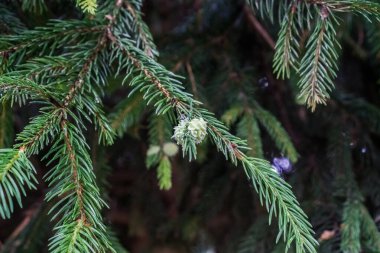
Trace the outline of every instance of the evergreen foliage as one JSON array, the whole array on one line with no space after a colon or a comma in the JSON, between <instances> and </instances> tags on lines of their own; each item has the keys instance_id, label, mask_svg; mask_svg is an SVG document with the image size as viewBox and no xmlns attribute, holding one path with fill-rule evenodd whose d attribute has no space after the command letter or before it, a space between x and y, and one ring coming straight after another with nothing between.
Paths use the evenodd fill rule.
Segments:
<instances>
[{"instance_id":1,"label":"evergreen foliage","mask_svg":"<svg viewBox=\"0 0 380 253\"><path fill-rule=\"evenodd\" d=\"M28 235L37 229L46 230L39 219L48 212L54 227L48 245L49 252L126 252L102 213L108 208L107 201L106 165L97 165L97 156L103 156L108 147L134 131L136 139L148 136L144 149L146 168L155 168L158 188L169 192L175 184L179 149L188 161L204 160L212 144L231 165L242 168L268 215L261 216L271 223L276 218L278 230L274 233L262 233L263 219L258 219L237 245L237 252L252 252L266 236L272 238L271 252L317 253L323 251L323 245L339 240L339 250L346 252L380 252L380 235L371 214L365 205L364 195L355 175L356 160L350 148L350 138L354 135L349 126L342 127L348 117L360 122L368 139L370 133L378 135L380 131L379 110L377 106L338 90L333 91L338 74L342 40L339 30L346 15L359 14L369 21L380 19L380 5L376 1L362 0L327 1L311 0L297 1L249 0L244 3L232 3L237 6L249 6L264 19L279 24L278 37L273 58L273 72L279 78L292 78L296 73L298 100L315 112L318 104L327 104L331 96L333 101L323 112L326 118L331 114L339 116L334 119L316 123L331 131L328 141L333 175L334 195L325 199L336 201L333 212L338 212L340 227L333 229L333 235L326 239L321 235L331 227L316 227L317 237L305 212L292 189L291 185L268 159L265 149L267 135L278 152L293 163L297 162L300 156L292 139L276 114L263 106L257 90L251 91L250 69L229 60L215 66L218 77L206 79L218 83L217 88L223 89L223 83L237 83L236 87L225 100L221 110L198 93L201 89L196 82L209 72L200 68L192 69L191 64L202 66L207 60L199 55L199 62L192 63L189 54L197 54L198 47L186 52L185 63L180 61L172 70L161 60L148 25L143 21L142 0L122 0L112 1L78 0L73 3L79 10L71 10L73 14L43 21L37 25L22 24L25 20L19 12L41 15L49 11L50 2L41 0L23 0L25 1L0 4L0 74L0 218L10 219L17 203L22 208L22 199L38 184L46 183L49 189L40 212L19 236L21 241L30 240ZM35 113L13 139L14 110L25 110L26 106L35 108ZM208 188L224 189L225 172L213 171L204 178ZM186 79L181 76L181 65L185 69L191 83L191 89L186 87ZM109 97L120 91L123 95L115 102L109 102ZM34 168L32 157L45 165ZM12 238L5 247L18 248ZM227 30L232 29L242 20L238 19ZM230 40L228 35L224 34L219 40ZM49 169L47 173L38 168L45 166ZM198 46L206 51L209 44ZM226 76L218 67L232 74ZM136 134L141 126L144 135ZM181 199L178 207L186 206ZM220 179L218 184L209 178ZM17 7L19 11L12 12L12 7ZM30 250L39 250L34 244ZM190 25L182 30L191 30Z\"/></svg>"},{"instance_id":2,"label":"evergreen foliage","mask_svg":"<svg viewBox=\"0 0 380 253\"><path fill-rule=\"evenodd\" d=\"M12 149L1 149L0 156L0 165L1 169L0 174L0 182L1 196L0 215L3 219L6 218L10 218L11 214L14 210L14 202L17 202L22 208L22 197L26 195L26 188L33 189L37 181L34 175L36 171L31 163L27 158L23 150L25 149L16 150Z\"/></svg>"},{"instance_id":3,"label":"evergreen foliage","mask_svg":"<svg viewBox=\"0 0 380 253\"><path fill-rule=\"evenodd\" d=\"M313 112L318 104L325 104L334 86L334 80L337 76L338 62L341 47L337 37L336 28L339 27L338 14L344 12L354 12L362 15L369 20L374 19L378 19L380 5L376 1L356 0L350 1L281 1L278 5L278 11L277 15L281 24L274 57L273 68L278 77L285 78L290 78L291 69L295 69L300 77L298 84L300 89L299 93L299 97ZM275 1L247 1L255 9L260 12L262 16L267 15L273 20L275 9L277 10ZM305 45L299 42L303 39L302 30L308 28L310 34ZM311 21L316 19L316 23ZM300 59L300 51L302 56Z\"/></svg>"}]
</instances>

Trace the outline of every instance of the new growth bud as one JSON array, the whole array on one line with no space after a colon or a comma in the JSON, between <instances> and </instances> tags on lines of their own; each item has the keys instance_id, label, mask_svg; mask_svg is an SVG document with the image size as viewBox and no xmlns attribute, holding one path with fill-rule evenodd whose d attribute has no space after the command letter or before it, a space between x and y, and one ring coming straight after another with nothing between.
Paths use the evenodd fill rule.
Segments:
<instances>
[{"instance_id":1,"label":"new growth bud","mask_svg":"<svg viewBox=\"0 0 380 253\"><path fill-rule=\"evenodd\" d=\"M178 145L183 145L183 144L185 140L186 136L191 137L194 139L196 144L198 144L202 142L205 138L207 134L207 122L202 118L196 118L191 120L190 122L188 118L181 118L180 122L179 123L174 129L174 133L173 137L177 142Z\"/></svg>"},{"instance_id":2,"label":"new growth bud","mask_svg":"<svg viewBox=\"0 0 380 253\"><path fill-rule=\"evenodd\" d=\"M202 118L197 118L191 120L188 125L188 129L193 137L194 137L197 144L201 143L204 139L207 134L207 125L206 121Z\"/></svg>"}]
</instances>

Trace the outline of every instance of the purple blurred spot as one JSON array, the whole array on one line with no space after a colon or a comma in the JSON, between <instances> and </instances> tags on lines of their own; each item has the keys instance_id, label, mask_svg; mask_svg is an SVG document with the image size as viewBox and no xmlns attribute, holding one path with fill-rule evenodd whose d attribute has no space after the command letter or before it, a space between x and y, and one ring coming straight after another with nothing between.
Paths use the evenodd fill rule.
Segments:
<instances>
[{"instance_id":1,"label":"purple blurred spot","mask_svg":"<svg viewBox=\"0 0 380 253\"><path fill-rule=\"evenodd\" d=\"M273 160L272 166L279 175L281 175L285 173L288 173L292 171L292 167L291 163L289 159L285 157L278 157L280 158L275 157Z\"/></svg>"}]
</instances>

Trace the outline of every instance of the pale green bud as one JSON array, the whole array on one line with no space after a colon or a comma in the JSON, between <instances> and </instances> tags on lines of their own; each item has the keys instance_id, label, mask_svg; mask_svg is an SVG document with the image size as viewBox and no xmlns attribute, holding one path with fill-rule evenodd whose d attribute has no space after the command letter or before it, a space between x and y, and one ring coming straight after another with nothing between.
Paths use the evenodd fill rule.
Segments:
<instances>
[{"instance_id":1,"label":"pale green bud","mask_svg":"<svg viewBox=\"0 0 380 253\"><path fill-rule=\"evenodd\" d=\"M156 145L152 145L152 147L151 145L147 151L147 155L149 156L157 154L160 150L160 147Z\"/></svg>"},{"instance_id":2,"label":"pale green bud","mask_svg":"<svg viewBox=\"0 0 380 253\"><path fill-rule=\"evenodd\" d=\"M191 135L194 137L197 144L201 143L204 139L207 134L207 122L202 118L195 118L190 121L188 125L188 129Z\"/></svg>"},{"instance_id":3,"label":"pale green bud","mask_svg":"<svg viewBox=\"0 0 380 253\"><path fill-rule=\"evenodd\" d=\"M181 120L178 125L179 126L174 127L174 133L173 137L177 142L178 145L182 145L183 144L186 132L188 123L188 118Z\"/></svg>"},{"instance_id":4,"label":"pale green bud","mask_svg":"<svg viewBox=\"0 0 380 253\"><path fill-rule=\"evenodd\" d=\"M164 143L163 147L163 151L166 155L170 157L175 156L178 152L179 148L178 147L175 143L169 142L165 142L167 143Z\"/></svg>"}]
</instances>

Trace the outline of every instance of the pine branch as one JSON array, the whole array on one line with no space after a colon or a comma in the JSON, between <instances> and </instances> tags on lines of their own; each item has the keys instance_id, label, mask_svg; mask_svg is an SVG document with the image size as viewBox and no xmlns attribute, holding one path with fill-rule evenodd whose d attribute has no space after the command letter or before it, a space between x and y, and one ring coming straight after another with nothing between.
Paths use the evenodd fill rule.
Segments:
<instances>
[{"instance_id":1,"label":"pine branch","mask_svg":"<svg viewBox=\"0 0 380 253\"><path fill-rule=\"evenodd\" d=\"M107 41L108 27L104 29L103 34L98 38L97 43L94 48L87 53L84 61L80 65L81 67L76 79L70 86L68 93L65 97L63 104L66 107L70 105L77 94L77 93L81 93L84 84L90 85L90 76L91 72L95 72L98 76L99 75L104 77L102 79L105 83L108 72L106 69L102 69L106 71L98 71L101 65L97 64L97 60L101 51L105 49L107 45L106 43ZM98 84L100 82L95 82ZM85 48L88 49L90 48Z\"/></svg>"},{"instance_id":2,"label":"pine branch","mask_svg":"<svg viewBox=\"0 0 380 253\"><path fill-rule=\"evenodd\" d=\"M333 165L337 172L336 187L338 190L335 195L347 197L344 205L341 229L341 248L343 252L356 253L362 252L363 248L362 243L363 238L367 248L372 248L375 252L380 250L380 235L373 220L363 204L364 199L356 182L354 173L352 170L352 156L347 134L341 135L342 127L338 121L336 126L333 129L330 135L329 142L329 151L331 152L333 160Z\"/></svg>"},{"instance_id":3,"label":"pine branch","mask_svg":"<svg viewBox=\"0 0 380 253\"><path fill-rule=\"evenodd\" d=\"M45 56L43 57L39 57L33 58L29 60L25 63L17 66L17 71L11 71L16 75L23 76L27 77L36 83L43 85L55 87L59 87L62 82L66 81L68 77L72 71L72 66L78 64L77 58L72 58L60 56Z\"/></svg>"},{"instance_id":4,"label":"pine branch","mask_svg":"<svg viewBox=\"0 0 380 253\"><path fill-rule=\"evenodd\" d=\"M171 163L168 157L167 156L163 156L161 159L157 168L157 177L159 185L159 188L162 190L169 190L172 186L172 172Z\"/></svg>"},{"instance_id":5,"label":"pine branch","mask_svg":"<svg viewBox=\"0 0 380 253\"><path fill-rule=\"evenodd\" d=\"M290 78L290 73L292 67L297 71L298 58L299 56L298 51L300 46L297 40L299 36L299 32L296 26L297 18L296 14L297 8L297 4L294 0L289 9L288 14L284 16L279 33L275 48L275 54L273 60L273 69L275 74L277 74L277 77L285 78Z\"/></svg>"},{"instance_id":6,"label":"pine branch","mask_svg":"<svg viewBox=\"0 0 380 253\"><path fill-rule=\"evenodd\" d=\"M330 0L325 3L332 11L341 12L355 12L362 15L367 19L370 21L370 15L375 17L375 18L379 20L380 16L380 4L376 2L372 1L362 0L352 0L334 1Z\"/></svg>"},{"instance_id":7,"label":"pine branch","mask_svg":"<svg viewBox=\"0 0 380 253\"><path fill-rule=\"evenodd\" d=\"M28 159L25 154L23 149L16 150L12 149L0 149L0 217L4 219L6 218L10 218L11 213L14 211L14 200L16 200L19 206L22 207L22 203L21 201L22 195L26 197L26 188L31 189L36 189L35 185L37 181L34 175L36 172L32 164Z\"/></svg>"},{"instance_id":8,"label":"pine branch","mask_svg":"<svg viewBox=\"0 0 380 253\"><path fill-rule=\"evenodd\" d=\"M308 41L307 46L307 50L301 61L299 73L301 77L298 85L301 89L299 96L313 112L315 109L317 104L326 104L326 100L329 98L329 94L334 86L333 80L336 76L338 54L335 49L340 46L336 40L336 33L333 24L335 18L331 12L327 7L323 6L321 10L320 17L313 32Z\"/></svg>"},{"instance_id":9,"label":"pine branch","mask_svg":"<svg viewBox=\"0 0 380 253\"><path fill-rule=\"evenodd\" d=\"M97 0L76 0L77 6L79 6L84 12L88 12L90 14L94 15L96 13L97 5Z\"/></svg>"},{"instance_id":10,"label":"pine branch","mask_svg":"<svg viewBox=\"0 0 380 253\"><path fill-rule=\"evenodd\" d=\"M347 201L344 208L343 213L343 222L342 235L341 248L344 253L361 253L360 232L361 234L360 227L360 223L361 217L360 206L358 202Z\"/></svg>"},{"instance_id":11,"label":"pine branch","mask_svg":"<svg viewBox=\"0 0 380 253\"><path fill-rule=\"evenodd\" d=\"M362 204L361 207L361 236L363 247L364 248L369 250L372 252L380 252L380 233L374 221L374 220L369 213L366 207Z\"/></svg>"},{"instance_id":12,"label":"pine branch","mask_svg":"<svg viewBox=\"0 0 380 253\"><path fill-rule=\"evenodd\" d=\"M119 15L122 20L124 18L123 22L125 22L131 29L130 33L134 35L134 40L136 43L136 47L141 48L145 53L149 57L154 58L158 58L159 54L153 40L153 38L148 27L142 18L141 8L142 4L142 0L123 0L126 7L125 9L122 9L123 15Z\"/></svg>"},{"instance_id":13,"label":"pine branch","mask_svg":"<svg viewBox=\"0 0 380 253\"><path fill-rule=\"evenodd\" d=\"M18 142L15 146L15 148L24 149L27 156L37 154L53 140L59 131L59 124L61 117L62 111L58 109L54 109L48 107L41 109L41 113L42 114L32 119L30 123L26 126L22 132L18 134L16 139Z\"/></svg>"},{"instance_id":14,"label":"pine branch","mask_svg":"<svg viewBox=\"0 0 380 253\"><path fill-rule=\"evenodd\" d=\"M30 80L26 78L15 75L2 75L0 78L0 101L9 101L12 107L14 103L18 103L20 107L25 104L27 100L37 100L42 99L40 100L50 101L53 97L53 99L57 97L56 93L50 90L46 87L41 86Z\"/></svg>"},{"instance_id":15,"label":"pine branch","mask_svg":"<svg viewBox=\"0 0 380 253\"><path fill-rule=\"evenodd\" d=\"M162 190L169 190L172 186L172 168L170 158L174 156L178 153L178 146L174 143L171 142L172 135L171 131L171 123L169 119L166 115L161 116L151 115L149 125L149 148L146 154L146 165L148 169L154 166L157 166L157 177L159 188Z\"/></svg>"},{"instance_id":16,"label":"pine branch","mask_svg":"<svg viewBox=\"0 0 380 253\"><path fill-rule=\"evenodd\" d=\"M31 31L27 30L20 34L14 35L3 36L0 41L0 53L2 70L4 69L19 63L34 55L53 55L59 49L78 44L85 43L88 39L93 37L104 31L105 27L93 21L63 20L52 20L44 27L38 27Z\"/></svg>"},{"instance_id":17,"label":"pine branch","mask_svg":"<svg viewBox=\"0 0 380 253\"><path fill-rule=\"evenodd\" d=\"M54 214L53 219L61 217L55 228L56 234L50 241L49 248L52 253L65 252L92 252L94 248L99 252L105 252L112 249L106 235L106 230L100 212L105 203L101 200L99 190L96 185L95 178L91 164L91 160L87 151L88 147L80 130L64 118L63 118L60 124L61 132L59 138L45 157L49 158L49 163L55 163L55 165L46 176L46 179L52 187L46 196L46 200L60 199L49 212Z\"/></svg>"},{"instance_id":18,"label":"pine branch","mask_svg":"<svg viewBox=\"0 0 380 253\"><path fill-rule=\"evenodd\" d=\"M278 241L282 235L286 244L286 250L289 249L293 241L296 248L296 253L305 252L316 252L315 247L318 243L312 236L313 232L305 214L299 206L298 202L291 191L289 185L281 179L268 162L264 160L249 157L242 155L242 163L248 178L250 178L255 188L259 195L261 204L264 205L269 213L269 220L270 222L273 216L278 216L278 224L279 232L276 241Z\"/></svg>"},{"instance_id":19,"label":"pine branch","mask_svg":"<svg viewBox=\"0 0 380 253\"><path fill-rule=\"evenodd\" d=\"M270 213L270 218L274 214L279 214L279 227L280 231L279 236L284 235L288 242L288 248L293 241L295 241L297 252L315 252L315 246L317 242L312 235L311 226L290 189L289 185L281 179L268 162L258 159L248 157L240 151L248 148L244 141L230 134L225 126L206 110L197 107L200 103L192 99L188 93L184 92L182 87L176 76L157 63L149 59L142 51L137 49L125 38L118 37L113 44L114 50L113 54L115 59L120 62L124 62L128 74L124 80L130 80L130 85L134 87L134 91L140 91L144 92L144 98L149 101L155 101L156 113L162 114L171 109L175 109L179 115L185 115L192 118L203 118L207 123L207 131L217 148L236 165L239 160L244 167L247 175L254 185L259 194L261 200L266 199L266 205L267 209ZM196 152L196 147L194 142L192 147L183 147L184 150L189 149L191 159Z\"/></svg>"}]
</instances>

